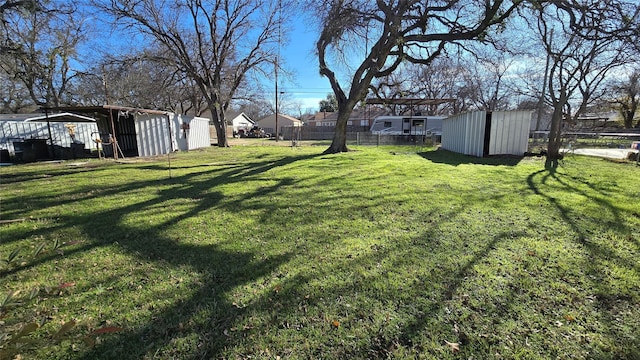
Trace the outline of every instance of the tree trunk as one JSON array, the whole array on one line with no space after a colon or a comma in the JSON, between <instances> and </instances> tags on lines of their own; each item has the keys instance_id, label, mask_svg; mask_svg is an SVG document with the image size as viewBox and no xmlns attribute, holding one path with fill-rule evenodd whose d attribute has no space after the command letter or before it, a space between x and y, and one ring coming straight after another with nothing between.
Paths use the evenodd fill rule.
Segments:
<instances>
[{"instance_id":1,"label":"tree trunk","mask_svg":"<svg viewBox=\"0 0 640 360\"><path fill-rule=\"evenodd\" d=\"M336 122L336 130L333 134L333 140L330 145L328 149L323 152L326 154L335 154L350 151L347 147L347 121L352 112L350 110L348 113L338 112L338 119Z\"/></svg>"},{"instance_id":2,"label":"tree trunk","mask_svg":"<svg viewBox=\"0 0 640 360\"><path fill-rule=\"evenodd\" d=\"M633 128L633 122L635 115L635 111L629 110L628 110L621 112L623 113L624 127L625 129L629 129Z\"/></svg>"},{"instance_id":3,"label":"tree trunk","mask_svg":"<svg viewBox=\"0 0 640 360\"><path fill-rule=\"evenodd\" d=\"M547 152L547 161L556 161L563 157L560 153L562 134L562 128L564 116L563 110L568 101L568 95L565 88L561 88L559 91L559 98L554 99L553 109L554 108L549 136L549 140Z\"/></svg>"},{"instance_id":4,"label":"tree trunk","mask_svg":"<svg viewBox=\"0 0 640 360\"><path fill-rule=\"evenodd\" d=\"M226 131L226 127L224 124L224 120L223 122L217 125L215 125L217 138L217 146L220 147L229 147L227 135Z\"/></svg>"},{"instance_id":5,"label":"tree trunk","mask_svg":"<svg viewBox=\"0 0 640 360\"><path fill-rule=\"evenodd\" d=\"M561 134L563 119L563 113L561 104L555 104L554 111L552 116L552 120L550 129L549 138L547 153L547 159L556 160L562 157L560 156L561 140Z\"/></svg>"},{"instance_id":6,"label":"tree trunk","mask_svg":"<svg viewBox=\"0 0 640 360\"><path fill-rule=\"evenodd\" d=\"M324 151L325 154L331 154L349 151L346 144L347 138L347 127L348 121L353 110L354 105L351 101L347 101L345 106L340 105L339 103L338 116L336 123L336 127L333 138L332 143L329 148Z\"/></svg>"},{"instance_id":7,"label":"tree trunk","mask_svg":"<svg viewBox=\"0 0 640 360\"><path fill-rule=\"evenodd\" d=\"M209 104L209 108L212 118L213 123L216 130L217 142L217 147L229 147L226 130L226 122L224 118L224 115L222 111L219 106L215 106L215 104Z\"/></svg>"}]
</instances>

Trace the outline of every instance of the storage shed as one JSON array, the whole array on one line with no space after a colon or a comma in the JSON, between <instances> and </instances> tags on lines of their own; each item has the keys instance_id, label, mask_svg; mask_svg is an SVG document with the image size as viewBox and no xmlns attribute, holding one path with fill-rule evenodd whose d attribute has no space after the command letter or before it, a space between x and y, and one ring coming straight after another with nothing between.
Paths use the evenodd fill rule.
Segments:
<instances>
[{"instance_id":1,"label":"storage shed","mask_svg":"<svg viewBox=\"0 0 640 360\"><path fill-rule=\"evenodd\" d=\"M29 114L0 114L0 162L8 162L10 158L16 161L31 161L54 158L56 159L82 157L95 147L91 136L98 133L95 119L89 117L68 113L48 114L33 113Z\"/></svg>"},{"instance_id":2,"label":"storage shed","mask_svg":"<svg viewBox=\"0 0 640 360\"><path fill-rule=\"evenodd\" d=\"M449 117L443 121L442 136L442 148L455 152L480 157L495 155L512 155L523 156L528 148L529 129L532 111L496 111L492 112L482 111L474 111Z\"/></svg>"},{"instance_id":3,"label":"storage shed","mask_svg":"<svg viewBox=\"0 0 640 360\"><path fill-rule=\"evenodd\" d=\"M100 138L105 156L117 158L119 154L126 156L151 156L160 155L179 150L185 151L210 146L209 119L162 111L110 105L102 106L67 107L50 110L64 111L72 113L85 114L96 119Z\"/></svg>"}]
</instances>

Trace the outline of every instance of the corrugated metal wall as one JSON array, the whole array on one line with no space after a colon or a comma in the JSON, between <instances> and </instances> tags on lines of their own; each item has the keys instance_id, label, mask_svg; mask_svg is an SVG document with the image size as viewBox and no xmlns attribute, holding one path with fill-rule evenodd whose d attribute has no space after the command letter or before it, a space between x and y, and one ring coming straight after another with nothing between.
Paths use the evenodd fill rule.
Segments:
<instances>
[{"instance_id":1,"label":"corrugated metal wall","mask_svg":"<svg viewBox=\"0 0 640 360\"><path fill-rule=\"evenodd\" d=\"M520 155L524 155L528 148L529 130L532 111L498 111L491 114L491 134L489 151L489 155L499 155L503 154Z\"/></svg>"},{"instance_id":2,"label":"corrugated metal wall","mask_svg":"<svg viewBox=\"0 0 640 360\"><path fill-rule=\"evenodd\" d=\"M12 151L12 146L11 142L28 139L49 139L49 134L46 122L0 121L0 146ZM92 133L98 133L97 123L63 122L51 122L50 125L52 138L54 146L67 147L71 147L71 138L64 124L72 124L76 126L75 130L76 140L84 143L85 149L95 149L95 144L92 138ZM94 138L98 138L98 134L94 134Z\"/></svg>"},{"instance_id":3,"label":"corrugated metal wall","mask_svg":"<svg viewBox=\"0 0 640 360\"><path fill-rule=\"evenodd\" d=\"M166 154L171 150L170 131L167 116L163 114L137 114L135 117L135 127L137 138L138 156L152 156Z\"/></svg>"},{"instance_id":4,"label":"corrugated metal wall","mask_svg":"<svg viewBox=\"0 0 640 360\"><path fill-rule=\"evenodd\" d=\"M205 118L198 117L194 117L190 123L191 131L189 141L189 149L196 149L200 148L209 147L211 142L209 132L209 119Z\"/></svg>"},{"instance_id":5,"label":"corrugated metal wall","mask_svg":"<svg viewBox=\"0 0 640 360\"><path fill-rule=\"evenodd\" d=\"M483 155L485 127L486 123L486 111L478 111L476 112L466 113L453 116L448 118L443 121L442 129L442 147L447 150L473 156L482 157Z\"/></svg>"},{"instance_id":6,"label":"corrugated metal wall","mask_svg":"<svg viewBox=\"0 0 640 360\"><path fill-rule=\"evenodd\" d=\"M193 117L180 114L169 114L172 118L172 133L178 149L183 151L207 147L211 146L211 140L209 126L209 118ZM188 123L189 125L189 130L185 131L181 129L181 124Z\"/></svg>"},{"instance_id":7,"label":"corrugated metal wall","mask_svg":"<svg viewBox=\"0 0 640 360\"><path fill-rule=\"evenodd\" d=\"M522 155L527 151L531 111L499 111L487 113L486 111L476 111L453 116L443 120L442 145L444 149L468 155L479 157L486 155ZM485 132L488 125L490 130L489 135L488 149L485 149Z\"/></svg>"}]
</instances>

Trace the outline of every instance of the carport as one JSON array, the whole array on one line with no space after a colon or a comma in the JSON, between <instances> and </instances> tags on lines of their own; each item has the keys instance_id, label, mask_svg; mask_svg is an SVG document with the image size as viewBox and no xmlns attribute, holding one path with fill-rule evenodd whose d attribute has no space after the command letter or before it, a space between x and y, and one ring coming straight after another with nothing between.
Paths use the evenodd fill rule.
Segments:
<instances>
[{"instance_id":1,"label":"carport","mask_svg":"<svg viewBox=\"0 0 640 360\"><path fill-rule=\"evenodd\" d=\"M99 135L99 140L102 144L105 156L116 159L120 156L153 156L167 154L174 151L195 149L210 146L209 127L209 120L204 118L189 116L165 111L110 105L100 106L66 107L53 108L52 111L62 111L90 116L96 118Z\"/></svg>"},{"instance_id":2,"label":"carport","mask_svg":"<svg viewBox=\"0 0 640 360\"><path fill-rule=\"evenodd\" d=\"M82 156L84 151L90 149L92 144L91 133L97 133L96 121L94 118L66 112L53 114L46 112L42 114L38 113L26 114L0 114L0 146L2 150L2 161L6 162L10 157L19 162L23 161L28 162L42 159L61 158L74 158L78 156Z\"/></svg>"},{"instance_id":3,"label":"carport","mask_svg":"<svg viewBox=\"0 0 640 360\"><path fill-rule=\"evenodd\" d=\"M152 118L153 126L152 146L157 154L164 154L172 150L171 136L168 113L163 111L110 105L100 106L77 106L52 108L48 111L59 111L85 115L96 119L97 123L98 133L94 140L101 142L103 151L106 157L112 157L116 159L127 156L140 156L138 140L136 129L136 121L144 121Z\"/></svg>"}]
</instances>

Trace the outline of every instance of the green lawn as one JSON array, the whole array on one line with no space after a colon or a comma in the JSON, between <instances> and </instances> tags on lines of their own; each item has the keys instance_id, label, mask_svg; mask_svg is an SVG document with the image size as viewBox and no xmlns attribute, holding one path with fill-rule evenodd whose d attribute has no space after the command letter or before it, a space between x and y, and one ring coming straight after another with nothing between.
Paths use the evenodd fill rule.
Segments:
<instances>
[{"instance_id":1,"label":"green lawn","mask_svg":"<svg viewBox=\"0 0 640 360\"><path fill-rule=\"evenodd\" d=\"M323 156L324 146L307 146L302 148L239 146L226 149L215 148L171 155L170 170L168 157L124 163L93 160L83 164L69 162L0 168L1 220L25 219L0 226L0 300L12 293L0 308L0 343L5 355L18 346L23 358L50 359L169 359L250 358L271 359L416 358L437 359L640 359L640 169L637 165L576 156L567 157L555 172L544 171L544 159L481 159L415 147L354 147L354 152ZM73 319L76 325L63 335L55 333ZM35 330L16 342L19 330Z\"/></svg>"}]
</instances>

